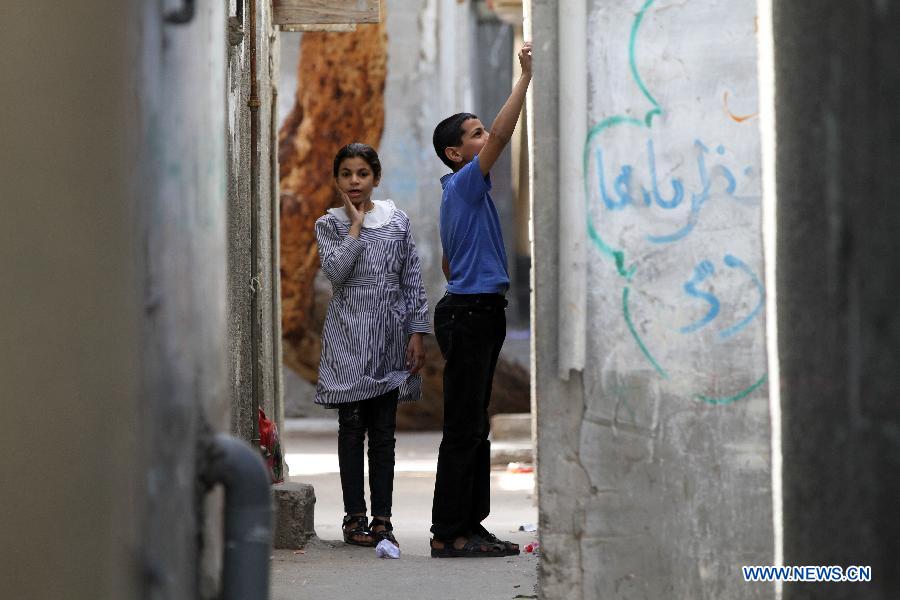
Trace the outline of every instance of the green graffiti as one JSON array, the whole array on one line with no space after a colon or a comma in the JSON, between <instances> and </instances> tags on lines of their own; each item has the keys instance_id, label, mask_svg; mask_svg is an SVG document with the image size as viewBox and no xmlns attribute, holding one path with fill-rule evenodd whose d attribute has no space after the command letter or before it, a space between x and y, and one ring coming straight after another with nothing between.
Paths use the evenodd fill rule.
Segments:
<instances>
[{"instance_id":1,"label":"green graffiti","mask_svg":"<svg viewBox=\"0 0 900 600\"><path fill-rule=\"evenodd\" d=\"M748 396L761 386L767 381L767 374L764 374L759 380L747 388L732 396L718 398L714 398L700 394L694 394L692 397L707 404L714 405L727 405L742 399Z\"/></svg>"},{"instance_id":2,"label":"green graffiti","mask_svg":"<svg viewBox=\"0 0 900 600\"><path fill-rule=\"evenodd\" d=\"M630 288L627 285L623 290L622 304L624 317L628 327L633 337L644 355L661 377L668 379L668 374L659 364L649 351L635 328L631 318L628 300Z\"/></svg>"},{"instance_id":3,"label":"green graffiti","mask_svg":"<svg viewBox=\"0 0 900 600\"><path fill-rule=\"evenodd\" d=\"M587 232L590 240L601 253L614 261L617 273L627 281L631 280L636 271L637 265L626 266L626 256L624 251L610 246L602 237L593 224L590 213L590 194L588 173L590 158L590 150L592 141L603 132L618 125L631 125L639 127L650 127L653 115L663 114L659 104L646 88L637 71L635 47L637 34L644 15L655 0L647 0L636 17L631 30L629 45L629 54L632 74L641 91L654 107L645 116L644 121L632 117L617 115L605 119L590 129L586 138L583 155L583 174L587 221ZM645 357L650 361L656 371L664 378L668 379L668 374L651 355L631 322L628 306L628 286L623 290L623 311L625 320L631 333Z\"/></svg>"},{"instance_id":4,"label":"green graffiti","mask_svg":"<svg viewBox=\"0 0 900 600\"><path fill-rule=\"evenodd\" d=\"M627 269L624 250L616 249L607 244L594 226L590 214L590 198L589 179L586 175L589 168L590 156L589 152L593 138L612 126L623 124L642 126L640 121L633 118L621 116L615 116L604 120L589 131L583 153L584 190L585 194L587 219L587 231L589 238L601 253L613 259L618 274L630 281L636 269L636 264Z\"/></svg>"},{"instance_id":5,"label":"green graffiti","mask_svg":"<svg viewBox=\"0 0 900 600\"><path fill-rule=\"evenodd\" d=\"M645 116L644 122L648 128L651 127L653 116L662 115L662 110L659 104L646 87L641 78L637 69L636 52L635 48L638 31L646 12L655 0L647 0L637 15L632 27L629 44L629 58L632 75L636 83L641 91L654 107Z\"/></svg>"}]
</instances>

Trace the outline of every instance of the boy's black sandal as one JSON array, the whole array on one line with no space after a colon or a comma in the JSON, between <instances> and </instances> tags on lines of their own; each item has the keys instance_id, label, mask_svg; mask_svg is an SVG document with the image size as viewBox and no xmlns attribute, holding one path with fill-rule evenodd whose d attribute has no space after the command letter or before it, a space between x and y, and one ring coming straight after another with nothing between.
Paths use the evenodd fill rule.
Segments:
<instances>
[{"instance_id":1,"label":"boy's black sandal","mask_svg":"<svg viewBox=\"0 0 900 600\"><path fill-rule=\"evenodd\" d=\"M501 540L482 526L479 526L475 531L480 537L493 544L501 546L507 556L513 556L521 554L519 545L513 542Z\"/></svg>"},{"instance_id":2,"label":"boy's black sandal","mask_svg":"<svg viewBox=\"0 0 900 600\"><path fill-rule=\"evenodd\" d=\"M399 544L396 539L393 533L393 527L390 521L386 521L378 518L373 518L369 526L370 535L374 537L376 546L381 541L386 539L399 548ZM376 527L382 527L382 529L376 529Z\"/></svg>"},{"instance_id":3,"label":"boy's black sandal","mask_svg":"<svg viewBox=\"0 0 900 600\"><path fill-rule=\"evenodd\" d=\"M372 535L367 526L367 518L363 515L359 516L345 515L342 522L342 529L344 542L348 544L366 547L371 547L375 545ZM367 540L360 540L355 538L363 535L370 538ZM348 525L353 525L349 530Z\"/></svg>"},{"instance_id":4,"label":"boy's black sandal","mask_svg":"<svg viewBox=\"0 0 900 600\"><path fill-rule=\"evenodd\" d=\"M431 545L431 557L436 558L495 557L501 557L507 555L504 549L501 545L490 542L479 535L472 534L468 539L462 548L456 548L451 541L438 540L433 539ZM443 548L435 548L433 542L438 541L443 543Z\"/></svg>"}]
</instances>

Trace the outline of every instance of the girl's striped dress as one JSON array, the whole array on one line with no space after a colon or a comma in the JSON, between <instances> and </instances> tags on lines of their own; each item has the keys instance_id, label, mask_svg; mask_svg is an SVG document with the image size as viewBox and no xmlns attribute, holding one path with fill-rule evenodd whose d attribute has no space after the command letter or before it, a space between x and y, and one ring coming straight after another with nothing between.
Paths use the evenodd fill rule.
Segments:
<instances>
[{"instance_id":1,"label":"girl's striped dress","mask_svg":"<svg viewBox=\"0 0 900 600\"><path fill-rule=\"evenodd\" d=\"M331 210L316 222L316 235L322 270L332 284L333 296L329 304L322 335L322 349L315 403L330 407L376 397L400 387L400 402L416 401L421 395L421 380L418 374L411 376L407 370L405 357L409 337L413 332L430 333L427 302L420 267L407 215L388 201L374 201L375 207L366 216L358 239L348 236L350 224L343 207Z\"/></svg>"}]
</instances>

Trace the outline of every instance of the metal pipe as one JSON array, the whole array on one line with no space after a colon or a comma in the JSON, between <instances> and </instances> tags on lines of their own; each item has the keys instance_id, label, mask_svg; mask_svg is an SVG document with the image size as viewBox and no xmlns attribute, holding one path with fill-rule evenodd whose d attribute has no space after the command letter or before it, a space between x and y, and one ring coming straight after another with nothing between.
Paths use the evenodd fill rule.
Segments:
<instances>
[{"instance_id":1,"label":"metal pipe","mask_svg":"<svg viewBox=\"0 0 900 600\"><path fill-rule=\"evenodd\" d=\"M278 152L278 88L273 85L271 96L269 138L270 166L270 202L271 210L270 233L271 261L269 270L271 279L272 327L271 333L273 364L272 363L274 413L273 418L279 431L284 431L283 380L281 358L282 354L281 337L282 332L281 321L280 237L280 198ZM278 40L278 57L280 61L280 40Z\"/></svg>"},{"instance_id":2,"label":"metal pipe","mask_svg":"<svg viewBox=\"0 0 900 600\"><path fill-rule=\"evenodd\" d=\"M260 184L259 161L259 119L258 112L260 105L257 76L257 25L256 0L249 0L250 88L250 97L248 103L250 110L250 152L251 156L250 169L251 187L250 191L251 203L251 316L251 370L252 386L251 403L252 441L257 449L260 445L260 437L258 419L258 412L261 402L261 388L260 383L261 371L259 367L261 330L259 303L260 282L259 265L259 190Z\"/></svg>"},{"instance_id":3,"label":"metal pipe","mask_svg":"<svg viewBox=\"0 0 900 600\"><path fill-rule=\"evenodd\" d=\"M201 475L203 481L209 488L221 483L225 489L225 532L221 600L267 600L269 596L269 560L272 544L272 504L269 473L259 453L245 442L223 434L217 434L208 447L207 466Z\"/></svg>"},{"instance_id":4,"label":"metal pipe","mask_svg":"<svg viewBox=\"0 0 900 600\"><path fill-rule=\"evenodd\" d=\"M558 4L559 76L559 131L566 134L559 137L558 154L559 173L558 184L559 219L559 281L560 293L567 301L559 303L558 322L558 371L561 379L569 380L570 370L582 371L585 365L586 343L587 263L587 235L584 223L585 192L583 182L588 173L582 173L582 152L587 133L588 92L587 87L588 68L587 63L587 0L567 0Z\"/></svg>"}]
</instances>

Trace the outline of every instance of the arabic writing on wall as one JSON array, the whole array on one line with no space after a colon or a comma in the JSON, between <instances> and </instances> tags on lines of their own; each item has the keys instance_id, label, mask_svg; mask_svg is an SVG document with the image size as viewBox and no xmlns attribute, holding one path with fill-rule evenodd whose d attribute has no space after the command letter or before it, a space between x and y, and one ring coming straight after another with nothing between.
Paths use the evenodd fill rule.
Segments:
<instances>
[{"instance_id":1,"label":"arabic writing on wall","mask_svg":"<svg viewBox=\"0 0 900 600\"><path fill-rule=\"evenodd\" d=\"M641 79L636 57L637 36L642 22L655 0L646 0L633 22L628 50L631 77L651 106L642 120L622 114L606 118L591 128L584 147L584 174L588 236L597 250L611 261L622 285L621 306L623 320L641 353L662 379L670 379L672 357L685 354L680 346L695 348L718 344L742 343L741 334L764 313L765 291L759 272L750 266L759 262L758 228L759 194L758 152L729 152L724 143L707 143L716 137L717 125L701 114L695 129L707 133L688 137L666 130L669 115ZM728 404L746 397L765 383L765 374L724 395L699 381L693 397L709 404ZM753 114L737 119L728 111L726 91L723 118L733 127L752 118ZM704 350L712 356L718 351L713 347Z\"/></svg>"}]
</instances>

